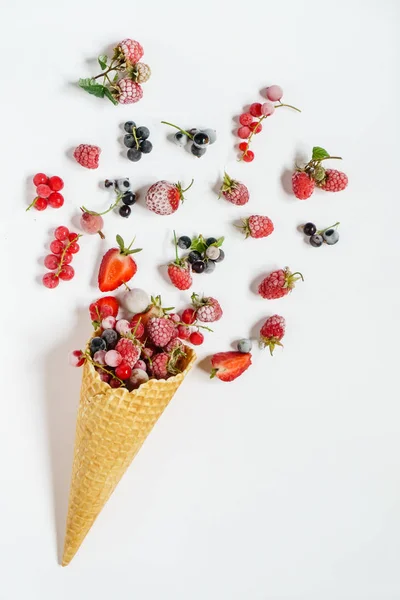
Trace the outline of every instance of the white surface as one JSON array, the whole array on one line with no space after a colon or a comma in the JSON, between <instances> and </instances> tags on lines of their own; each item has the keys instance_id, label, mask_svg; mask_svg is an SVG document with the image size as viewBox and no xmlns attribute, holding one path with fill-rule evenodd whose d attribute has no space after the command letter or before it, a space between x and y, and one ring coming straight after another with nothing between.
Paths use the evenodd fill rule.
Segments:
<instances>
[{"instance_id":1,"label":"white surface","mask_svg":"<svg viewBox=\"0 0 400 600\"><path fill-rule=\"evenodd\" d=\"M136 598L143 600L327 600L334 599L391 600L400 598L399 552L400 548L400 440L398 378L399 210L398 175L399 94L398 63L399 6L397 2L211 2L72 1L62 4L24 1L9 3L1 22L3 189L1 227L2 287L2 408L1 417L2 487L0 527L1 599ZM67 351L83 345L90 330L86 307L97 295L95 277L100 257L117 232L128 238L135 233L142 248L135 285L163 295L166 303L183 307L188 296L167 285L159 267L172 257L171 229L188 234L226 235L226 260L212 276L196 276L194 289L220 297L226 315L198 353L201 361L215 351L226 350L236 338L256 333L261 319L276 312L288 319L284 351L277 350L274 358L254 352L254 367L232 385L209 381L203 369L196 367L154 430L68 569L59 567L56 548L62 544L81 371L67 367ZM70 223L82 203L102 209L111 197L97 186L104 177L128 174L138 190L159 179L196 181L184 205L173 218L157 217L138 205L127 222L111 214L106 221L107 242L87 237L82 240L82 251L73 262L78 276L51 292L37 283L44 272L42 261L54 226ZM116 108L77 89L72 82L97 71L92 59L127 35L142 41L153 75L138 106ZM337 195L316 194L307 202L295 201L281 185L298 152L308 152L315 143L343 156L343 168L350 177L349 190ZM249 102L260 100L258 90L273 82L283 85L286 101L302 107L303 113L279 110L254 143L257 159L250 165L236 163L233 117ZM199 161L169 143L162 118L188 126L204 125L218 128L219 142ZM64 177L66 204L62 211L23 212L34 191L28 179L38 170ZM266 302L252 292L261 275L286 265L303 272L306 280L287 299ZM155 150L138 164L131 164L121 154L119 125L130 118L150 127ZM276 233L266 241L242 240L231 222L252 212L266 213L275 221ZM339 219L341 239L337 247L314 249L305 244L296 227L307 219L325 227ZM251 202L244 208L233 207L213 193L224 168L251 188ZM99 144L103 149L99 170L88 173L70 159L70 149L82 142Z\"/></svg>"}]
</instances>

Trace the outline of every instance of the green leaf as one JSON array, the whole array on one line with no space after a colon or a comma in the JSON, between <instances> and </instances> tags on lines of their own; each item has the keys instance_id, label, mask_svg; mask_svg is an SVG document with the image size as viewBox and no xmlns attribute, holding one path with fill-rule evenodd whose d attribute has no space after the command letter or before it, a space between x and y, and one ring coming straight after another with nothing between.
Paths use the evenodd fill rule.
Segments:
<instances>
[{"instance_id":1,"label":"green leaf","mask_svg":"<svg viewBox=\"0 0 400 600\"><path fill-rule=\"evenodd\" d=\"M104 96L110 100L114 105L118 105L118 102L114 97L109 89L110 88L104 87Z\"/></svg>"},{"instance_id":2,"label":"green leaf","mask_svg":"<svg viewBox=\"0 0 400 600\"><path fill-rule=\"evenodd\" d=\"M312 154L312 160L318 161L324 158L328 158L330 156L329 154L324 148L320 147L313 147Z\"/></svg>"},{"instance_id":3,"label":"green leaf","mask_svg":"<svg viewBox=\"0 0 400 600\"><path fill-rule=\"evenodd\" d=\"M125 249L124 248L124 242L122 238L118 233L116 236L116 239L117 243L121 250Z\"/></svg>"},{"instance_id":4,"label":"green leaf","mask_svg":"<svg viewBox=\"0 0 400 600\"><path fill-rule=\"evenodd\" d=\"M113 83L117 82L119 77L118 71L116 74L115 72L115 74L112 81L113 81Z\"/></svg>"},{"instance_id":5,"label":"green leaf","mask_svg":"<svg viewBox=\"0 0 400 600\"><path fill-rule=\"evenodd\" d=\"M80 79L79 82L79 86L86 91L91 94L96 96L97 97L103 98L104 96L105 91L103 90L107 89L103 85L99 84L93 79Z\"/></svg>"},{"instance_id":6,"label":"green leaf","mask_svg":"<svg viewBox=\"0 0 400 600\"><path fill-rule=\"evenodd\" d=\"M193 239L190 248L191 250L195 250L201 253L205 252L207 246L205 242L204 238L201 234L199 237Z\"/></svg>"},{"instance_id":7,"label":"green leaf","mask_svg":"<svg viewBox=\"0 0 400 600\"><path fill-rule=\"evenodd\" d=\"M217 247L221 247L223 243L225 238L223 237L219 238L218 238L216 242L213 244L211 244Z\"/></svg>"},{"instance_id":8,"label":"green leaf","mask_svg":"<svg viewBox=\"0 0 400 600\"><path fill-rule=\"evenodd\" d=\"M106 55L100 55L98 58L99 66L100 64L101 69L105 70L107 66L107 60L108 60Z\"/></svg>"}]
</instances>

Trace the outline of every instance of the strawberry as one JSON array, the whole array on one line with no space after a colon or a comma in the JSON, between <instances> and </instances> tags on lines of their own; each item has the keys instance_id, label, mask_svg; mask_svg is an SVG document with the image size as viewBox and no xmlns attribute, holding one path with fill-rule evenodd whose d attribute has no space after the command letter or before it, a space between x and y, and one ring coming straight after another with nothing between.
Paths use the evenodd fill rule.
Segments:
<instances>
[{"instance_id":1,"label":"strawberry","mask_svg":"<svg viewBox=\"0 0 400 600\"><path fill-rule=\"evenodd\" d=\"M231 382L242 374L251 364L251 353L243 353L235 351L229 351L227 352L223 352L213 355L211 359L212 369L210 378L217 377L222 381L227 382Z\"/></svg>"},{"instance_id":2,"label":"strawberry","mask_svg":"<svg viewBox=\"0 0 400 600\"><path fill-rule=\"evenodd\" d=\"M111 296L106 296L99 299L93 303L89 306L90 317L95 328L100 327L101 321L105 318L111 316L116 317L118 313L119 307L119 302L115 297Z\"/></svg>"},{"instance_id":3,"label":"strawberry","mask_svg":"<svg viewBox=\"0 0 400 600\"><path fill-rule=\"evenodd\" d=\"M175 329L175 323L167 318L165 317L152 317L149 321L147 327L147 331L151 342L158 347L162 347L166 346L173 336Z\"/></svg>"},{"instance_id":4,"label":"strawberry","mask_svg":"<svg viewBox=\"0 0 400 600\"><path fill-rule=\"evenodd\" d=\"M119 248L113 248L107 251L101 262L98 277L98 281L99 289L104 292L112 291L116 289L121 285L129 281L135 274L137 270L137 265L130 255L141 251L141 249L130 250L134 240L133 239L129 247L125 248L123 239L117 234L116 238Z\"/></svg>"},{"instance_id":5,"label":"strawberry","mask_svg":"<svg viewBox=\"0 0 400 600\"><path fill-rule=\"evenodd\" d=\"M148 190L145 198L148 209L160 215L169 215L173 213L178 209L180 202L184 200L183 194L193 185L194 179L187 188L183 189L179 181L176 184L163 180L152 185Z\"/></svg>"},{"instance_id":6,"label":"strawberry","mask_svg":"<svg viewBox=\"0 0 400 600\"><path fill-rule=\"evenodd\" d=\"M245 234L245 237L261 238L269 236L274 230L274 226L272 222L268 217L259 215L253 215L246 219L242 219L243 224L240 228L242 229Z\"/></svg>"},{"instance_id":7,"label":"strawberry","mask_svg":"<svg viewBox=\"0 0 400 600\"><path fill-rule=\"evenodd\" d=\"M176 257L174 262L169 264L168 269L168 275L173 285L180 290L186 290L190 288L192 284L192 278L191 274L190 267L185 259L180 259L178 256L178 248L176 234L174 230L174 237L175 251Z\"/></svg>"},{"instance_id":8,"label":"strawberry","mask_svg":"<svg viewBox=\"0 0 400 600\"><path fill-rule=\"evenodd\" d=\"M258 288L258 292L263 298L270 299L277 299L286 296L294 287L297 280L301 279L304 281L302 274L297 272L292 274L287 266L284 270L282 269L270 273L260 284Z\"/></svg>"},{"instance_id":9,"label":"strawberry","mask_svg":"<svg viewBox=\"0 0 400 600\"><path fill-rule=\"evenodd\" d=\"M146 328L150 319L154 317L161 317L165 315L169 310L172 310L172 307L166 308L161 307L161 296L151 297L151 298L151 303L149 307L146 312L137 314L132 318L131 323L140 318L141 322L144 326Z\"/></svg>"},{"instance_id":10,"label":"strawberry","mask_svg":"<svg viewBox=\"0 0 400 600\"><path fill-rule=\"evenodd\" d=\"M243 205L247 203L249 199L249 192L247 187L242 183L238 181L231 179L225 171L224 178L220 193L229 201L233 204L238 205Z\"/></svg>"},{"instance_id":11,"label":"strawberry","mask_svg":"<svg viewBox=\"0 0 400 600\"><path fill-rule=\"evenodd\" d=\"M196 316L199 321L204 322L213 322L217 321L222 317L223 313L222 309L219 303L215 298L211 297L206 297L200 298L197 294L193 293L191 297L192 303L196 311Z\"/></svg>"},{"instance_id":12,"label":"strawberry","mask_svg":"<svg viewBox=\"0 0 400 600\"><path fill-rule=\"evenodd\" d=\"M273 315L267 319L263 325L260 330L260 346L264 348L268 346L270 351L270 354L273 355L273 352L276 345L282 346L281 341L284 336L285 332L285 321L284 317L277 315Z\"/></svg>"}]
</instances>

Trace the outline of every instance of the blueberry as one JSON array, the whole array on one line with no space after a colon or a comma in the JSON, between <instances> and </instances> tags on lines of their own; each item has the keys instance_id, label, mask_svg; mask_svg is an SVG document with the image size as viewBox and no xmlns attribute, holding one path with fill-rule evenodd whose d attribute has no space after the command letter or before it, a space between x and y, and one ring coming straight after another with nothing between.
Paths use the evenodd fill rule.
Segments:
<instances>
[{"instance_id":1,"label":"blueberry","mask_svg":"<svg viewBox=\"0 0 400 600\"><path fill-rule=\"evenodd\" d=\"M187 249L190 248L191 244L191 240L190 237L186 236L180 236L178 240L178 244L179 248L183 249Z\"/></svg>"},{"instance_id":2,"label":"blueberry","mask_svg":"<svg viewBox=\"0 0 400 600\"><path fill-rule=\"evenodd\" d=\"M179 146L184 146L186 143L188 139L186 135L179 131L178 132L174 134L174 142Z\"/></svg>"},{"instance_id":3,"label":"blueberry","mask_svg":"<svg viewBox=\"0 0 400 600\"><path fill-rule=\"evenodd\" d=\"M131 186L129 178L125 177L126 178L121 178L117 180L116 180L115 184L118 191L121 192L129 191L131 188Z\"/></svg>"},{"instance_id":4,"label":"blueberry","mask_svg":"<svg viewBox=\"0 0 400 600\"><path fill-rule=\"evenodd\" d=\"M242 353L246 353L250 352L252 348L252 344L251 340L245 338L238 341L237 346L238 351Z\"/></svg>"},{"instance_id":5,"label":"blueberry","mask_svg":"<svg viewBox=\"0 0 400 600\"><path fill-rule=\"evenodd\" d=\"M202 257L201 253L195 250L194 250L189 253L188 258L189 262L192 264L197 261L199 261L203 258Z\"/></svg>"},{"instance_id":6,"label":"blueberry","mask_svg":"<svg viewBox=\"0 0 400 600\"><path fill-rule=\"evenodd\" d=\"M134 162L136 162L140 160L142 156L142 153L140 149L137 149L136 147L134 148L130 148L127 153L127 155L128 159Z\"/></svg>"},{"instance_id":7,"label":"blueberry","mask_svg":"<svg viewBox=\"0 0 400 600\"><path fill-rule=\"evenodd\" d=\"M215 130L211 129L205 129L201 131L207 135L209 139L209 143L211 144L215 143L216 139L217 139L216 132Z\"/></svg>"},{"instance_id":8,"label":"blueberry","mask_svg":"<svg viewBox=\"0 0 400 600\"><path fill-rule=\"evenodd\" d=\"M106 188L110 188L110 187L114 186L114 182L112 180L106 179L104 183L104 185Z\"/></svg>"},{"instance_id":9,"label":"blueberry","mask_svg":"<svg viewBox=\"0 0 400 600\"><path fill-rule=\"evenodd\" d=\"M109 349L114 349L118 341L119 337L118 333L115 330L111 329L107 329L105 330L104 330L101 337L106 346L107 347L103 349L111 350Z\"/></svg>"},{"instance_id":10,"label":"blueberry","mask_svg":"<svg viewBox=\"0 0 400 600\"><path fill-rule=\"evenodd\" d=\"M125 218L129 217L131 213L131 207L125 204L121 204L123 205L119 208L119 215Z\"/></svg>"},{"instance_id":11,"label":"blueberry","mask_svg":"<svg viewBox=\"0 0 400 600\"><path fill-rule=\"evenodd\" d=\"M202 157L206 152L206 147L201 147L197 146L193 143L191 146L191 152L194 156L198 157Z\"/></svg>"},{"instance_id":12,"label":"blueberry","mask_svg":"<svg viewBox=\"0 0 400 600\"><path fill-rule=\"evenodd\" d=\"M123 141L125 146L129 148L135 147L136 145L136 141L133 135L131 134L126 134Z\"/></svg>"},{"instance_id":13,"label":"blueberry","mask_svg":"<svg viewBox=\"0 0 400 600\"><path fill-rule=\"evenodd\" d=\"M137 137L143 139L141 140L145 140L149 137L150 133L150 132L148 128L144 126L141 126L136 129L136 133Z\"/></svg>"},{"instance_id":14,"label":"blueberry","mask_svg":"<svg viewBox=\"0 0 400 600\"><path fill-rule=\"evenodd\" d=\"M211 273L215 270L216 266L216 265L215 261L211 260L207 260L205 264L205 268L204 272L207 273Z\"/></svg>"},{"instance_id":15,"label":"blueberry","mask_svg":"<svg viewBox=\"0 0 400 600\"><path fill-rule=\"evenodd\" d=\"M153 148L153 146L152 144L148 139L144 140L140 143L140 150L144 153L146 154L151 152Z\"/></svg>"},{"instance_id":16,"label":"blueberry","mask_svg":"<svg viewBox=\"0 0 400 600\"><path fill-rule=\"evenodd\" d=\"M214 261L218 263L223 261L225 257L225 255L224 251L220 248L220 252L219 257Z\"/></svg>"},{"instance_id":17,"label":"blueberry","mask_svg":"<svg viewBox=\"0 0 400 600\"><path fill-rule=\"evenodd\" d=\"M122 196L122 202L126 205L133 205L136 201L136 197L134 193L130 191L126 191L128 192L124 192Z\"/></svg>"},{"instance_id":18,"label":"blueberry","mask_svg":"<svg viewBox=\"0 0 400 600\"><path fill-rule=\"evenodd\" d=\"M198 131L193 137L193 143L197 146L202 148L207 146L210 144L210 140L207 134L202 131Z\"/></svg>"},{"instance_id":19,"label":"blueberry","mask_svg":"<svg viewBox=\"0 0 400 600\"><path fill-rule=\"evenodd\" d=\"M336 229L330 228L323 233L323 237L325 241L328 245L332 245L336 244L339 240L339 233Z\"/></svg>"},{"instance_id":20,"label":"blueberry","mask_svg":"<svg viewBox=\"0 0 400 600\"><path fill-rule=\"evenodd\" d=\"M209 246L206 250L205 254L207 258L215 261L216 260L217 260L220 254L220 250L218 247L214 246Z\"/></svg>"},{"instance_id":21,"label":"blueberry","mask_svg":"<svg viewBox=\"0 0 400 600\"><path fill-rule=\"evenodd\" d=\"M206 245L209 246L216 243L217 241L217 239L213 237L211 237L206 240Z\"/></svg>"},{"instance_id":22,"label":"blueberry","mask_svg":"<svg viewBox=\"0 0 400 600\"><path fill-rule=\"evenodd\" d=\"M319 247L323 245L324 239L321 235L317 234L315 234L310 237L310 244L314 247Z\"/></svg>"},{"instance_id":23,"label":"blueberry","mask_svg":"<svg viewBox=\"0 0 400 600\"><path fill-rule=\"evenodd\" d=\"M303 231L306 236L311 236L315 234L317 230L317 229L314 223L308 222L303 227Z\"/></svg>"},{"instance_id":24,"label":"blueberry","mask_svg":"<svg viewBox=\"0 0 400 600\"><path fill-rule=\"evenodd\" d=\"M92 357L97 351L101 350L105 350L107 346L106 345L106 341L101 337L93 337L90 343L90 350Z\"/></svg>"},{"instance_id":25,"label":"blueberry","mask_svg":"<svg viewBox=\"0 0 400 600\"><path fill-rule=\"evenodd\" d=\"M206 266L204 261L202 260L196 260L192 265L192 270L196 273L200 273L204 272Z\"/></svg>"},{"instance_id":26,"label":"blueberry","mask_svg":"<svg viewBox=\"0 0 400 600\"><path fill-rule=\"evenodd\" d=\"M125 122L124 127L125 131L129 133L132 133L133 128L137 127L136 126L135 122L131 121L127 121L129 122Z\"/></svg>"}]
</instances>

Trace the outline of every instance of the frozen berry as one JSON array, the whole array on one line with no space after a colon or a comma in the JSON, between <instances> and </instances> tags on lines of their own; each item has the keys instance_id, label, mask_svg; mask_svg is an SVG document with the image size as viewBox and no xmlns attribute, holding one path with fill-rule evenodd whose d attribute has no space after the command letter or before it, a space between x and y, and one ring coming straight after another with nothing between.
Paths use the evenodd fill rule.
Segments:
<instances>
[{"instance_id":1,"label":"frozen berry","mask_svg":"<svg viewBox=\"0 0 400 600\"><path fill-rule=\"evenodd\" d=\"M198 146L193 143L191 146L191 153L198 158L204 156L206 152L207 148L205 147Z\"/></svg>"},{"instance_id":2,"label":"frozen berry","mask_svg":"<svg viewBox=\"0 0 400 600\"><path fill-rule=\"evenodd\" d=\"M201 332L197 331L195 331L190 334L189 341L194 345L201 345L204 341L204 336Z\"/></svg>"},{"instance_id":3,"label":"frozen berry","mask_svg":"<svg viewBox=\"0 0 400 600\"><path fill-rule=\"evenodd\" d=\"M54 270L58 268L59 264L60 258L53 254L52 254L45 256L44 263L45 267L50 270Z\"/></svg>"},{"instance_id":4,"label":"frozen berry","mask_svg":"<svg viewBox=\"0 0 400 600\"><path fill-rule=\"evenodd\" d=\"M64 197L58 192L52 192L48 198L48 204L53 208L60 208L64 203Z\"/></svg>"},{"instance_id":5,"label":"frozen berry","mask_svg":"<svg viewBox=\"0 0 400 600\"><path fill-rule=\"evenodd\" d=\"M180 236L178 240L178 244L179 248L183 249L187 249L190 248L191 244L191 240L190 237L186 236Z\"/></svg>"},{"instance_id":6,"label":"frozen berry","mask_svg":"<svg viewBox=\"0 0 400 600\"><path fill-rule=\"evenodd\" d=\"M188 261L193 264L195 262L201 260L202 256L201 253L195 250L194 250L190 252L188 256Z\"/></svg>"},{"instance_id":7,"label":"frozen berry","mask_svg":"<svg viewBox=\"0 0 400 600\"><path fill-rule=\"evenodd\" d=\"M48 176L43 173L37 173L33 178L33 182L35 186L39 186L41 184L47 184L48 180Z\"/></svg>"},{"instance_id":8,"label":"frozen berry","mask_svg":"<svg viewBox=\"0 0 400 600\"><path fill-rule=\"evenodd\" d=\"M101 325L102 329L106 330L107 329L114 329L114 328L116 324L116 318L112 315L110 315L106 317L101 321Z\"/></svg>"},{"instance_id":9,"label":"frozen berry","mask_svg":"<svg viewBox=\"0 0 400 600\"><path fill-rule=\"evenodd\" d=\"M126 134L123 141L125 146L129 148L136 147L136 142L135 137L131 134Z\"/></svg>"},{"instance_id":10,"label":"frozen berry","mask_svg":"<svg viewBox=\"0 0 400 600\"><path fill-rule=\"evenodd\" d=\"M68 264L65 264L62 268L59 274L60 279L67 281L71 280L74 276L75 272L72 266Z\"/></svg>"},{"instance_id":11,"label":"frozen berry","mask_svg":"<svg viewBox=\"0 0 400 600\"><path fill-rule=\"evenodd\" d=\"M73 257L71 252L67 251L63 254L62 258L63 264L65 264L67 265L71 263Z\"/></svg>"},{"instance_id":12,"label":"frozen berry","mask_svg":"<svg viewBox=\"0 0 400 600\"><path fill-rule=\"evenodd\" d=\"M252 103L249 109L249 113L254 117L260 117L262 113L261 111L261 107L262 107L261 103Z\"/></svg>"},{"instance_id":13,"label":"frozen berry","mask_svg":"<svg viewBox=\"0 0 400 600\"><path fill-rule=\"evenodd\" d=\"M47 273L43 276L42 281L46 288L52 289L58 286L59 282L59 278L54 274L56 273Z\"/></svg>"},{"instance_id":14,"label":"frozen berry","mask_svg":"<svg viewBox=\"0 0 400 600\"><path fill-rule=\"evenodd\" d=\"M323 237L325 241L328 245L332 245L336 244L339 240L339 232L336 230L338 229L330 228L323 232Z\"/></svg>"},{"instance_id":15,"label":"frozen berry","mask_svg":"<svg viewBox=\"0 0 400 600\"><path fill-rule=\"evenodd\" d=\"M303 231L306 236L311 236L315 234L317 230L317 229L314 223L310 222L307 222L303 227Z\"/></svg>"},{"instance_id":16,"label":"frozen berry","mask_svg":"<svg viewBox=\"0 0 400 600\"><path fill-rule=\"evenodd\" d=\"M265 116L269 116L273 114L275 110L275 109L274 105L270 102L266 102L262 105L261 109L262 115Z\"/></svg>"},{"instance_id":17,"label":"frozen berry","mask_svg":"<svg viewBox=\"0 0 400 600\"><path fill-rule=\"evenodd\" d=\"M60 255L63 252L64 248L63 244L59 241L57 240L53 240L50 245L50 249L52 253L56 255Z\"/></svg>"},{"instance_id":18,"label":"frozen berry","mask_svg":"<svg viewBox=\"0 0 400 600\"><path fill-rule=\"evenodd\" d=\"M321 235L317 234L313 234L310 238L310 244L314 247L319 247L323 245L324 239Z\"/></svg>"},{"instance_id":19,"label":"frozen berry","mask_svg":"<svg viewBox=\"0 0 400 600\"><path fill-rule=\"evenodd\" d=\"M106 350L102 349L104 350L99 350L95 352L93 356L93 360L98 364L101 365L105 365L105 358Z\"/></svg>"},{"instance_id":20,"label":"frozen berry","mask_svg":"<svg viewBox=\"0 0 400 600\"><path fill-rule=\"evenodd\" d=\"M210 141L208 135L202 131L198 131L193 137L193 144L200 147L205 147L209 145Z\"/></svg>"},{"instance_id":21,"label":"frozen berry","mask_svg":"<svg viewBox=\"0 0 400 600\"><path fill-rule=\"evenodd\" d=\"M52 192L51 188L46 184L39 184L36 189L36 192L39 197L44 198L48 198Z\"/></svg>"},{"instance_id":22,"label":"frozen berry","mask_svg":"<svg viewBox=\"0 0 400 600\"><path fill-rule=\"evenodd\" d=\"M216 266L216 264L214 260L207 260L205 264L205 268L204 272L209 274L211 273L215 270Z\"/></svg>"},{"instance_id":23,"label":"frozen berry","mask_svg":"<svg viewBox=\"0 0 400 600\"><path fill-rule=\"evenodd\" d=\"M49 178L48 183L49 186L53 192L58 192L63 189L64 185L64 184L63 180L59 177L57 176L53 176Z\"/></svg>"},{"instance_id":24,"label":"frozen berry","mask_svg":"<svg viewBox=\"0 0 400 600\"><path fill-rule=\"evenodd\" d=\"M239 150L242 150L240 151L245 152L248 148L249 146L247 142L241 142L239 145Z\"/></svg>"},{"instance_id":25,"label":"frozen berry","mask_svg":"<svg viewBox=\"0 0 400 600\"><path fill-rule=\"evenodd\" d=\"M220 249L218 247L210 245L206 250L205 254L207 258L212 260L214 261L218 259L220 253Z\"/></svg>"},{"instance_id":26,"label":"frozen berry","mask_svg":"<svg viewBox=\"0 0 400 600\"><path fill-rule=\"evenodd\" d=\"M253 122L255 123L250 124L249 129L250 127L251 131L255 133L256 134L260 133L262 130L262 124L257 122Z\"/></svg>"},{"instance_id":27,"label":"frozen berry","mask_svg":"<svg viewBox=\"0 0 400 600\"><path fill-rule=\"evenodd\" d=\"M113 186L114 186L114 182L112 180L106 179L104 182L104 186L107 188L109 188Z\"/></svg>"},{"instance_id":28,"label":"frozen berry","mask_svg":"<svg viewBox=\"0 0 400 600\"><path fill-rule=\"evenodd\" d=\"M136 197L134 193L130 191L126 191L128 192L124 192L122 196L122 201L124 204L129 206L134 204L136 201Z\"/></svg>"},{"instance_id":29,"label":"frozen berry","mask_svg":"<svg viewBox=\"0 0 400 600\"><path fill-rule=\"evenodd\" d=\"M114 389L121 387L121 383L118 379L114 378L111 378L109 381L109 386Z\"/></svg>"},{"instance_id":30,"label":"frozen berry","mask_svg":"<svg viewBox=\"0 0 400 600\"><path fill-rule=\"evenodd\" d=\"M250 352L252 348L252 344L251 340L247 339L242 339L238 341L237 346L238 351L242 353L246 353Z\"/></svg>"},{"instance_id":31,"label":"frozen berry","mask_svg":"<svg viewBox=\"0 0 400 600\"><path fill-rule=\"evenodd\" d=\"M129 122L125 122L124 127L125 131L129 133L132 133L133 128L137 127L134 121L127 121Z\"/></svg>"},{"instance_id":32,"label":"frozen berry","mask_svg":"<svg viewBox=\"0 0 400 600\"><path fill-rule=\"evenodd\" d=\"M251 162L254 160L254 156L255 156L253 151L249 150L247 150L243 157L242 157L244 162Z\"/></svg>"},{"instance_id":33,"label":"frozen berry","mask_svg":"<svg viewBox=\"0 0 400 600\"><path fill-rule=\"evenodd\" d=\"M38 197L35 201L34 206L36 210L41 211L42 211L46 209L48 205L48 201L44 198L42 198Z\"/></svg>"},{"instance_id":34,"label":"frozen berry","mask_svg":"<svg viewBox=\"0 0 400 600\"><path fill-rule=\"evenodd\" d=\"M189 308L187 309L186 309L182 312L181 317L182 322L188 325L190 325L194 323L196 319L196 312L193 308Z\"/></svg>"},{"instance_id":35,"label":"frozen berry","mask_svg":"<svg viewBox=\"0 0 400 600\"><path fill-rule=\"evenodd\" d=\"M106 347L107 350L114 349L119 339L119 336L117 332L113 329L108 329L104 330L101 336L104 341L105 341Z\"/></svg>"},{"instance_id":36,"label":"frozen berry","mask_svg":"<svg viewBox=\"0 0 400 600\"><path fill-rule=\"evenodd\" d=\"M281 87L277 85L272 85L267 88L266 93L267 98L272 102L280 101L283 95L283 91Z\"/></svg>"},{"instance_id":37,"label":"frozen berry","mask_svg":"<svg viewBox=\"0 0 400 600\"><path fill-rule=\"evenodd\" d=\"M139 138L143 140L145 140L149 137L150 133L150 132L148 128L144 126L141 126L136 129L136 134L137 138Z\"/></svg>"},{"instance_id":38,"label":"frozen berry","mask_svg":"<svg viewBox=\"0 0 400 600\"><path fill-rule=\"evenodd\" d=\"M173 140L175 144L182 147L187 143L188 139L186 135L179 131L178 132L174 134L174 136Z\"/></svg>"},{"instance_id":39,"label":"frozen berry","mask_svg":"<svg viewBox=\"0 0 400 600\"><path fill-rule=\"evenodd\" d=\"M54 235L56 239L62 242L68 239L69 233L70 233L67 227L63 226L60 226L55 230Z\"/></svg>"},{"instance_id":40,"label":"frozen berry","mask_svg":"<svg viewBox=\"0 0 400 600\"><path fill-rule=\"evenodd\" d=\"M101 215L95 215L88 212L83 212L80 221L81 226L83 231L88 234L94 234L99 233L100 237L104 237L101 231L104 225L103 219Z\"/></svg>"},{"instance_id":41,"label":"frozen berry","mask_svg":"<svg viewBox=\"0 0 400 600\"><path fill-rule=\"evenodd\" d=\"M217 137L216 132L215 130L208 128L207 129L203 129L202 132L206 134L208 136L210 145L216 142Z\"/></svg>"},{"instance_id":42,"label":"frozen berry","mask_svg":"<svg viewBox=\"0 0 400 600\"><path fill-rule=\"evenodd\" d=\"M145 139L140 144L140 150L145 154L149 153L152 151L153 147L152 143L149 140Z\"/></svg>"},{"instance_id":43,"label":"frozen berry","mask_svg":"<svg viewBox=\"0 0 400 600\"><path fill-rule=\"evenodd\" d=\"M251 133L251 129L247 126L243 126L238 129L237 134L240 138L245 139L249 138L249 137Z\"/></svg>"},{"instance_id":44,"label":"frozen berry","mask_svg":"<svg viewBox=\"0 0 400 600\"><path fill-rule=\"evenodd\" d=\"M126 192L131 190L131 186L130 179L127 177L123 177L125 178L120 178L115 181L115 186L118 191L122 193Z\"/></svg>"},{"instance_id":45,"label":"frozen berry","mask_svg":"<svg viewBox=\"0 0 400 600\"><path fill-rule=\"evenodd\" d=\"M239 121L241 125L246 126L250 126L253 122L253 116L249 113L244 113L239 117Z\"/></svg>"},{"instance_id":46,"label":"frozen berry","mask_svg":"<svg viewBox=\"0 0 400 600\"><path fill-rule=\"evenodd\" d=\"M203 273L205 269L205 262L202 260L197 260L192 264L192 268L195 273Z\"/></svg>"},{"instance_id":47,"label":"frozen berry","mask_svg":"<svg viewBox=\"0 0 400 600\"><path fill-rule=\"evenodd\" d=\"M211 245L216 243L217 241L217 239L213 237L211 237L206 239L206 244L207 246L211 246Z\"/></svg>"},{"instance_id":48,"label":"frozen berry","mask_svg":"<svg viewBox=\"0 0 400 600\"><path fill-rule=\"evenodd\" d=\"M79 244L75 242L71 242L68 248L70 253L75 254L79 252L80 248Z\"/></svg>"},{"instance_id":49,"label":"frozen berry","mask_svg":"<svg viewBox=\"0 0 400 600\"><path fill-rule=\"evenodd\" d=\"M108 350L104 358L106 365L110 366L111 367L116 367L121 364L122 360L122 357L120 353L115 350ZM100 340L101 338L104 343L104 341L101 337Z\"/></svg>"},{"instance_id":50,"label":"frozen berry","mask_svg":"<svg viewBox=\"0 0 400 600\"><path fill-rule=\"evenodd\" d=\"M135 148L130 148L127 153L127 158L133 162L136 162L140 160L142 156L142 154L141 150L134 147Z\"/></svg>"},{"instance_id":51,"label":"frozen berry","mask_svg":"<svg viewBox=\"0 0 400 600\"><path fill-rule=\"evenodd\" d=\"M123 335L127 335L130 331L131 330L129 321L125 319L119 319L116 324L116 330L119 334Z\"/></svg>"},{"instance_id":52,"label":"frozen berry","mask_svg":"<svg viewBox=\"0 0 400 600\"><path fill-rule=\"evenodd\" d=\"M120 362L122 363L118 365L115 370L115 375L120 379L124 380L129 379L132 373L132 369L127 362Z\"/></svg>"},{"instance_id":53,"label":"frozen berry","mask_svg":"<svg viewBox=\"0 0 400 600\"><path fill-rule=\"evenodd\" d=\"M188 340L190 335L190 331L188 327L186 327L183 325L179 325L177 329L178 333L178 337L183 340Z\"/></svg>"},{"instance_id":54,"label":"frozen berry","mask_svg":"<svg viewBox=\"0 0 400 600\"><path fill-rule=\"evenodd\" d=\"M131 209L129 205L123 204L119 209L119 215L125 218L129 217L131 213Z\"/></svg>"},{"instance_id":55,"label":"frozen berry","mask_svg":"<svg viewBox=\"0 0 400 600\"><path fill-rule=\"evenodd\" d=\"M218 263L223 261L225 257L225 253L220 247L220 252L219 257L214 261Z\"/></svg>"}]
</instances>

